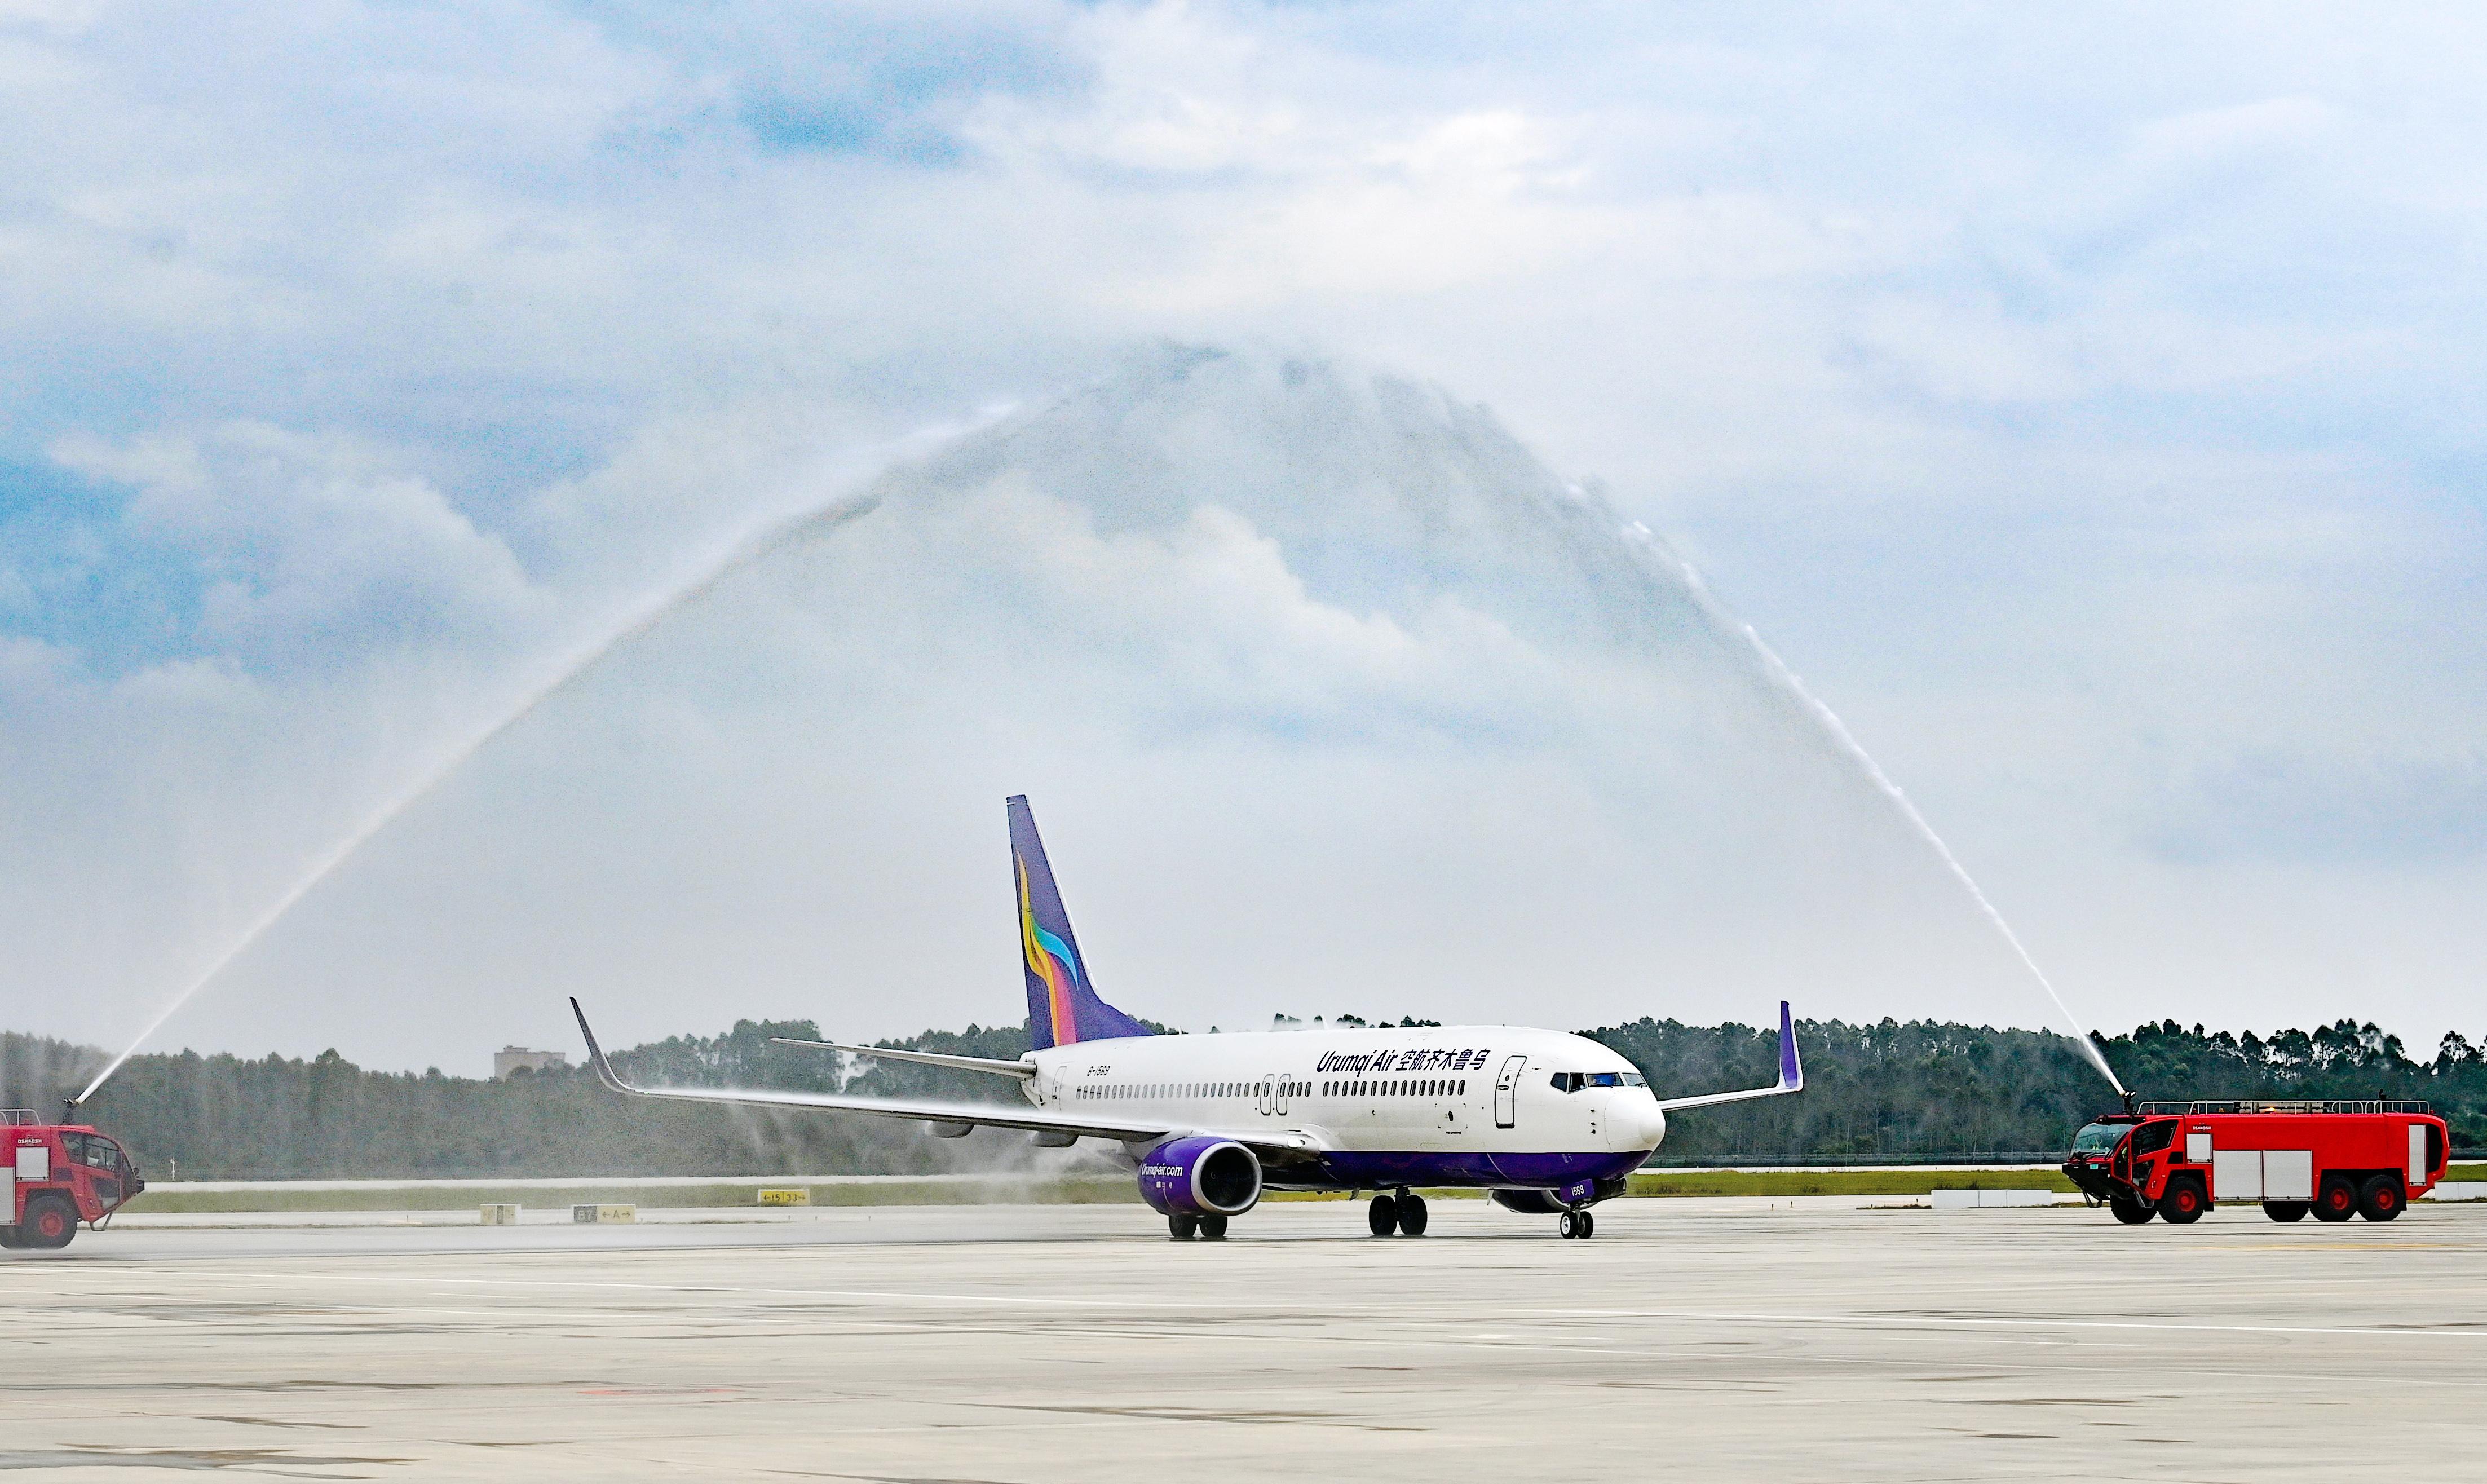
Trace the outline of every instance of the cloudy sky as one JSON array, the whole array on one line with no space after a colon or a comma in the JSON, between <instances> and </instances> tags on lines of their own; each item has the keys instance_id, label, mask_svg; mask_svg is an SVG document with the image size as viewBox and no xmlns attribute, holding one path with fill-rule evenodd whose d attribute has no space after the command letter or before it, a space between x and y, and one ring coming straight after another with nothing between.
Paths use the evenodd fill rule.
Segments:
<instances>
[{"instance_id":1,"label":"cloudy sky","mask_svg":"<svg viewBox=\"0 0 2487 1484\"><path fill-rule=\"evenodd\" d=\"M1427 479L1458 478L1645 523L1783 653L1918 800L2093 1025L2378 1019L2418 1046L2477 1022L2487 925L2487 498L2479 484L2487 130L2466 10L1739 8L1399 5L177 6L0 0L0 1024L118 1047L342 840L573 655L766 519L860 491L895 463L913 501L770 558L632 644L501 737L310 894L163 1032L162 1043L475 1071L503 1041L568 1046L561 994L603 1003L621 1039L798 1014L863 1036L1018 1016L998 796L1032 793L1108 997L1190 1026L1336 1009L1586 1023L1634 1014L1756 1020L1783 993L1817 1013L2045 1023L2051 1011L1894 822L1711 658L1618 651L1579 592L1495 578L1434 526L1349 523L1305 450L1337 449L1403 515ZM1152 400L1170 345L1243 347L1250 373L1195 400ZM921 473L960 440L1035 427L1055 442L967 475ZM1090 434L1160 472L1123 488L1063 450ZM1487 416L1551 470L1467 463ZM1295 361L1346 410L1310 436ZM1100 420L1058 400L1104 384L1141 411Z\"/></svg>"}]
</instances>

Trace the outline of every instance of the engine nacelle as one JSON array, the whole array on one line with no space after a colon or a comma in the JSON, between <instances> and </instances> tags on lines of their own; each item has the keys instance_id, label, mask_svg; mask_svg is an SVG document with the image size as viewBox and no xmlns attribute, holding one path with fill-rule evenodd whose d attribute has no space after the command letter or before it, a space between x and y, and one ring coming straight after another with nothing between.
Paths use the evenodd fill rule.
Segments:
<instances>
[{"instance_id":1,"label":"engine nacelle","mask_svg":"<svg viewBox=\"0 0 2487 1484\"><path fill-rule=\"evenodd\" d=\"M1175 1139L1150 1152L1138 1165L1138 1187L1144 1202L1162 1215L1233 1217L1251 1210L1263 1192L1260 1162L1247 1147L1231 1140L1204 1135Z\"/></svg>"}]
</instances>

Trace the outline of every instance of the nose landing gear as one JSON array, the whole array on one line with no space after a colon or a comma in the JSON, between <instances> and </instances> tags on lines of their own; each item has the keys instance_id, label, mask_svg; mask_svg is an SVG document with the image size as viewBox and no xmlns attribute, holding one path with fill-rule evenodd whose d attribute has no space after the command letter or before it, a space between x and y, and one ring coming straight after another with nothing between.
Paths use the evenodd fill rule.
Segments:
<instances>
[{"instance_id":1,"label":"nose landing gear","mask_svg":"<svg viewBox=\"0 0 2487 1484\"><path fill-rule=\"evenodd\" d=\"M1566 1240L1585 1240L1594 1236L1595 1224L1593 1214L1585 1209L1565 1211L1558 1218L1557 1229L1559 1237Z\"/></svg>"}]
</instances>

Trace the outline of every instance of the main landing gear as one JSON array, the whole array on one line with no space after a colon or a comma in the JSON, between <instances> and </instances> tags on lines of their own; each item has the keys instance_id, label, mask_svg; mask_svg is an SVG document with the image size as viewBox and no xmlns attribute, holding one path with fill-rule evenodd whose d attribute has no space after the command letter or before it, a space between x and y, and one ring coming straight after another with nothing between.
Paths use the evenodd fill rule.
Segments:
<instances>
[{"instance_id":1,"label":"main landing gear","mask_svg":"<svg viewBox=\"0 0 2487 1484\"><path fill-rule=\"evenodd\" d=\"M1223 1241L1228 1229L1228 1218L1216 1215L1198 1217L1184 1215L1171 1215L1167 1218L1171 1241L1192 1241L1196 1234L1201 1240Z\"/></svg>"},{"instance_id":2,"label":"main landing gear","mask_svg":"<svg viewBox=\"0 0 2487 1484\"><path fill-rule=\"evenodd\" d=\"M1593 1214L1588 1209L1565 1210L1558 1218L1557 1228L1559 1237L1566 1240L1587 1240L1594 1236L1595 1224Z\"/></svg>"},{"instance_id":3,"label":"main landing gear","mask_svg":"<svg viewBox=\"0 0 2487 1484\"><path fill-rule=\"evenodd\" d=\"M1371 1234L1380 1237L1397 1234L1409 1237L1422 1237L1428 1225L1427 1205L1423 1198L1401 1189L1395 1194L1377 1194L1368 1206L1368 1223Z\"/></svg>"}]
</instances>

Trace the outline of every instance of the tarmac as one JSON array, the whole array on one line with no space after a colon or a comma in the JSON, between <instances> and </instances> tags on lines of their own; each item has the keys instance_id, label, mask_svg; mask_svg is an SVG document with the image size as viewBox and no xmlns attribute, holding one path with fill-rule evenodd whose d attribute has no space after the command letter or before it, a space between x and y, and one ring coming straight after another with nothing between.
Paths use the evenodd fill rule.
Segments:
<instances>
[{"instance_id":1,"label":"tarmac","mask_svg":"<svg viewBox=\"0 0 2487 1484\"><path fill-rule=\"evenodd\" d=\"M1374 1239L1345 1202L1271 1204L1238 1220L1226 1243L1169 1243L1159 1220L1133 1205L834 1208L767 1221L688 1219L630 1226L203 1227L83 1232L66 1251L0 1253L11 1345L0 1378L0 1472L77 1478L818 1479L891 1481L1096 1481L1290 1477L1443 1481L1611 1474L1779 1480L2450 1478L2487 1476L2487 1206L2417 1206L2393 1224L2270 1223L2251 1207L2222 1209L2193 1227L2119 1227L2101 1211L1871 1209L1844 1200L1636 1199L1600 1207L1594 1241L1556 1241L1551 1222L1470 1201L1436 1201L1428 1237Z\"/></svg>"}]
</instances>

